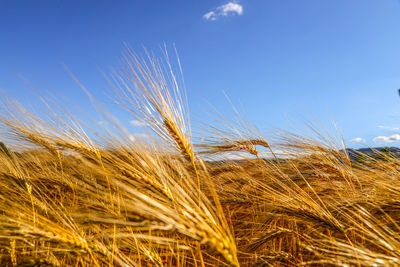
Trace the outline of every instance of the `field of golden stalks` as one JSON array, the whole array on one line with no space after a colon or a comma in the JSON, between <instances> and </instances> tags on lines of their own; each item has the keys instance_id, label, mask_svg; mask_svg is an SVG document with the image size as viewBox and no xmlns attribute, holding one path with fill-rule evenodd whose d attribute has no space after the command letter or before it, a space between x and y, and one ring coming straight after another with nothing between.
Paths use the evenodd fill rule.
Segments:
<instances>
[{"instance_id":1,"label":"field of golden stalks","mask_svg":"<svg viewBox=\"0 0 400 267\"><path fill-rule=\"evenodd\" d=\"M351 161L344 148L336 144L326 135L319 133L315 139L283 132L276 141L269 143L255 128L244 123L220 122L221 127L206 129L201 138L192 137L184 93L181 89L180 77L175 75L168 60L160 61L149 55L143 59L128 50L124 56L125 64L121 71L114 73L110 79L118 104L143 123L155 135L136 142L113 117L109 116L109 123L115 126L113 131L91 132L80 122L50 108L47 117L38 116L15 104L5 104L0 117L2 130L9 142L0 148L0 266L301 266L400 266L400 160L394 156L368 157L362 162ZM24 149L14 149L11 144L24 145ZM285 151L285 157L275 155L275 151ZM232 158L232 155L240 155L242 159Z\"/></svg>"}]
</instances>

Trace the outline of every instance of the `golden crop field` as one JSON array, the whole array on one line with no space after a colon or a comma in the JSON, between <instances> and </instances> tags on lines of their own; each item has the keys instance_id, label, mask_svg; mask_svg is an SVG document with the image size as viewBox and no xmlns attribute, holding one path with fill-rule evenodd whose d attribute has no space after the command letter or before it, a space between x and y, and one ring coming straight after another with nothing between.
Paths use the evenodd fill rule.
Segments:
<instances>
[{"instance_id":1,"label":"golden crop field","mask_svg":"<svg viewBox=\"0 0 400 267\"><path fill-rule=\"evenodd\" d=\"M0 149L0 266L302 266L400 266L400 191L399 158L389 153L379 153L375 156L363 156L362 160L351 160L345 149L336 143L327 133L316 131L316 138L310 138L284 132L273 142L267 141L253 125L221 120L220 127L205 128L201 138L192 137L184 93L179 87L179 77L170 71L169 61L163 63L151 57L143 59L128 51L125 55L125 66L120 73L113 74L110 80L120 105L152 131L154 136L136 141L128 136L121 125L110 116L108 122L118 130L88 133L77 119L69 120L67 111L48 111L49 118L40 117L16 104L9 103L1 112L1 126L11 144L23 144L25 149L17 150L6 142ZM278 155L277 151L285 151L285 156Z\"/></svg>"}]
</instances>

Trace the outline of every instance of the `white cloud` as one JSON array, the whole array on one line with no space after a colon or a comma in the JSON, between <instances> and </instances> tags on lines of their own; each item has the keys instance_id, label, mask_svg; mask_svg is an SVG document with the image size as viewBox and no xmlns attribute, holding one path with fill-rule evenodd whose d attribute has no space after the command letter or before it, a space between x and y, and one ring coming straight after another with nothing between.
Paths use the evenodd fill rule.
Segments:
<instances>
[{"instance_id":1,"label":"white cloud","mask_svg":"<svg viewBox=\"0 0 400 267\"><path fill-rule=\"evenodd\" d=\"M400 128L396 127L384 126L380 125L376 127L379 127L377 128L388 130L396 131L400 129Z\"/></svg>"},{"instance_id":2,"label":"white cloud","mask_svg":"<svg viewBox=\"0 0 400 267\"><path fill-rule=\"evenodd\" d=\"M251 158L254 160L255 156L248 153L249 152L241 151L236 151L234 152L227 152L219 154L214 154L207 156L210 158L214 160L243 160ZM277 159L285 159L292 158L292 153L289 151L282 150L278 149L274 149L276 150L273 150L274 154L279 158ZM270 151L259 151L258 156L259 158L266 159L274 160L275 159L273 155L272 155Z\"/></svg>"},{"instance_id":3,"label":"white cloud","mask_svg":"<svg viewBox=\"0 0 400 267\"><path fill-rule=\"evenodd\" d=\"M373 139L374 142L400 142L400 134L393 134L395 135L387 136L378 136L374 138Z\"/></svg>"},{"instance_id":4,"label":"white cloud","mask_svg":"<svg viewBox=\"0 0 400 267\"><path fill-rule=\"evenodd\" d=\"M131 125L140 127L147 126L148 124L148 123L138 120L131 120L130 123Z\"/></svg>"},{"instance_id":5,"label":"white cloud","mask_svg":"<svg viewBox=\"0 0 400 267\"><path fill-rule=\"evenodd\" d=\"M223 5L218 8L216 8L222 12L220 13L224 16L227 16L231 13L235 13L238 15L242 15L243 11L243 8L240 4L232 2L228 2L230 3Z\"/></svg>"},{"instance_id":6,"label":"white cloud","mask_svg":"<svg viewBox=\"0 0 400 267\"><path fill-rule=\"evenodd\" d=\"M217 15L216 14L214 11L211 11L203 15L203 18L207 19L205 20L209 20L213 21L216 20Z\"/></svg>"},{"instance_id":7,"label":"white cloud","mask_svg":"<svg viewBox=\"0 0 400 267\"><path fill-rule=\"evenodd\" d=\"M203 15L203 19L214 21L218 18L222 16L225 17L235 15L242 15L243 13L243 6L239 4L236 2L229 2L229 3L222 5L207 13Z\"/></svg>"},{"instance_id":8,"label":"white cloud","mask_svg":"<svg viewBox=\"0 0 400 267\"><path fill-rule=\"evenodd\" d=\"M97 123L96 124L100 126L108 125L108 122L106 121L97 121Z\"/></svg>"},{"instance_id":9,"label":"white cloud","mask_svg":"<svg viewBox=\"0 0 400 267\"><path fill-rule=\"evenodd\" d=\"M292 153L289 153L291 152L287 150L275 149L273 151L276 157L277 156L279 158L290 158ZM271 153L270 151L260 151L258 155L261 158L270 159L274 159L274 157Z\"/></svg>"},{"instance_id":10,"label":"white cloud","mask_svg":"<svg viewBox=\"0 0 400 267\"><path fill-rule=\"evenodd\" d=\"M350 140L351 143L358 143L365 142L365 139L364 139L360 137L356 137L356 138Z\"/></svg>"},{"instance_id":11,"label":"white cloud","mask_svg":"<svg viewBox=\"0 0 400 267\"><path fill-rule=\"evenodd\" d=\"M147 139L150 137L148 134L141 133L137 133L135 134L131 134L127 137L133 142L140 141L140 140Z\"/></svg>"}]
</instances>

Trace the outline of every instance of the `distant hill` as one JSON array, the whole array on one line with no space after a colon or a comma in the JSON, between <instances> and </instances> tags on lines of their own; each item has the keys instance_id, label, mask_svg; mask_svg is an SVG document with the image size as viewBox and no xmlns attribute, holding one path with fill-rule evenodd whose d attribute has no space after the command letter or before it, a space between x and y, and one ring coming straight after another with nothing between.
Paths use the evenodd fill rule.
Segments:
<instances>
[{"instance_id":1,"label":"distant hill","mask_svg":"<svg viewBox=\"0 0 400 267\"><path fill-rule=\"evenodd\" d=\"M359 154L364 154L368 156L372 156L377 154L380 153L387 151L388 148L392 154L398 157L400 157L400 148L394 147L374 147L372 148L364 148L356 149L348 148L347 151L351 160L355 159Z\"/></svg>"}]
</instances>

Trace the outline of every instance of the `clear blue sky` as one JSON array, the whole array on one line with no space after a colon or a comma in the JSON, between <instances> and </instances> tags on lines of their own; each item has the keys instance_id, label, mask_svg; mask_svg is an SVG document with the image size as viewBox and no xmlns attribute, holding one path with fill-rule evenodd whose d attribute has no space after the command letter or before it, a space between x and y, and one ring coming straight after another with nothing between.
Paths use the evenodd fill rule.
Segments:
<instances>
[{"instance_id":1,"label":"clear blue sky","mask_svg":"<svg viewBox=\"0 0 400 267\"><path fill-rule=\"evenodd\" d=\"M207 120L202 113L207 109L206 99L223 112L229 106L222 91L227 94L234 104L246 110L248 117L266 133L273 128L289 129L302 124L298 120L312 115L328 126L335 119L341 128L349 147L388 145L400 145L399 142L384 142L400 140L399 130L400 126L400 99L397 93L400 83L400 2L396 0L245 0L238 1L184 0L177 1L147 0L114 1L90 0L82 1L66 0L0 0L0 89L26 103L32 102L31 89L18 76L18 72L42 89L53 87L77 104L85 106L88 100L66 72L61 63L65 63L78 78L96 95L101 98L107 84L98 69L106 70L113 65L117 67L124 41L139 52L143 45L150 49L158 49L159 45L164 43L176 45L182 62L191 113L194 120ZM350 143L356 137L366 140L361 143Z\"/></svg>"}]
</instances>

